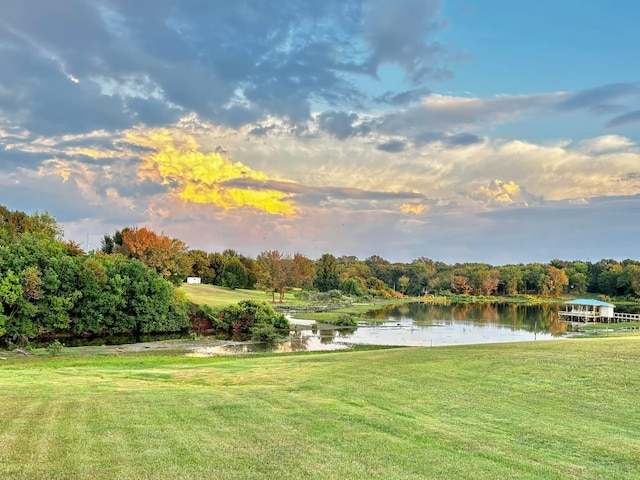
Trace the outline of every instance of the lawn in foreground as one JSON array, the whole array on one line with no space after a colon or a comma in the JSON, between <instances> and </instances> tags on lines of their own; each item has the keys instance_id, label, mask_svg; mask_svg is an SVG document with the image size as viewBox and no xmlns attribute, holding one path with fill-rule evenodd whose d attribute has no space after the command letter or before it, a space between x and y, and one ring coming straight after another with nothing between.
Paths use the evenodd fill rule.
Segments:
<instances>
[{"instance_id":1,"label":"lawn in foreground","mask_svg":"<svg viewBox=\"0 0 640 480\"><path fill-rule=\"evenodd\" d=\"M547 342L259 357L199 359L175 355L12 357L0 362L0 478L116 478L317 479L504 478L636 478L640 467L640 420L638 408L640 385L640 336Z\"/></svg>"}]
</instances>

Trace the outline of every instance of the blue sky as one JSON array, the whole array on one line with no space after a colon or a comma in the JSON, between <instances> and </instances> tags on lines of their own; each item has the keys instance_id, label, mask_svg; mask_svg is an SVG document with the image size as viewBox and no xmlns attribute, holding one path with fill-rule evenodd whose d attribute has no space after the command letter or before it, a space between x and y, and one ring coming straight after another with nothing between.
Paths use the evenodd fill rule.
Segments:
<instances>
[{"instance_id":1,"label":"blue sky","mask_svg":"<svg viewBox=\"0 0 640 480\"><path fill-rule=\"evenodd\" d=\"M449 262L480 261L497 264L564 259L636 258L640 219L640 28L640 5L631 1L583 1L333 0L227 1L26 0L0 3L0 204L25 211L48 210L63 223L66 237L95 249L101 236L128 225L145 226L185 240L191 247L214 251L233 248L251 256L270 248L317 258L324 253L365 257L376 254L397 262L424 256Z\"/></svg>"}]
</instances>

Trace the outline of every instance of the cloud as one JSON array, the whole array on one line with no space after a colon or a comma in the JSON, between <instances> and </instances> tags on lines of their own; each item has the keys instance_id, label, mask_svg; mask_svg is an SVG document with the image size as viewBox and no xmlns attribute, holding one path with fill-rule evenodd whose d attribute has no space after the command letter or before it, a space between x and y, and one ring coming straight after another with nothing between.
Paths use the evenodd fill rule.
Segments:
<instances>
[{"instance_id":1,"label":"cloud","mask_svg":"<svg viewBox=\"0 0 640 480\"><path fill-rule=\"evenodd\" d=\"M143 155L143 161L138 170L138 178L171 186L171 194L185 201L212 205L224 209L253 208L270 214L283 215L292 215L297 212L289 194L276 190L229 188L224 186L225 181L241 178L250 178L256 180L268 180L267 174L253 170L239 162L234 163L218 153L201 153L193 137L166 130L153 130L141 132L130 132L125 135L125 141L130 144L147 148L152 151Z\"/></svg>"},{"instance_id":2,"label":"cloud","mask_svg":"<svg viewBox=\"0 0 640 480\"><path fill-rule=\"evenodd\" d=\"M418 101L422 98L432 93L430 89L426 87L421 87L405 91L399 92L388 91L374 99L375 102L395 106L401 106L413 103Z\"/></svg>"},{"instance_id":3,"label":"cloud","mask_svg":"<svg viewBox=\"0 0 640 480\"><path fill-rule=\"evenodd\" d=\"M403 203L400 207L400 211L405 214L410 214L419 215L423 214L428 210L427 206L423 204L407 203Z\"/></svg>"},{"instance_id":4,"label":"cloud","mask_svg":"<svg viewBox=\"0 0 640 480\"><path fill-rule=\"evenodd\" d=\"M360 131L353 124L358 121L359 116L355 113L351 113L332 111L324 111L318 117L318 125L320 129L339 139L344 139L354 135Z\"/></svg>"},{"instance_id":5,"label":"cloud","mask_svg":"<svg viewBox=\"0 0 640 480\"><path fill-rule=\"evenodd\" d=\"M564 111L589 110L594 113L607 113L623 108L622 101L631 97L637 98L640 94L640 84L636 83L616 83L593 88L571 94L565 99L558 104L557 109Z\"/></svg>"},{"instance_id":6,"label":"cloud","mask_svg":"<svg viewBox=\"0 0 640 480\"><path fill-rule=\"evenodd\" d=\"M629 139L625 137L617 135L606 135L584 140L576 143L575 150L577 151L595 155L630 149L636 145Z\"/></svg>"},{"instance_id":7,"label":"cloud","mask_svg":"<svg viewBox=\"0 0 640 480\"><path fill-rule=\"evenodd\" d=\"M442 7L440 0L401 0L391 3L384 0L373 0L364 4L364 15L362 25L364 39L371 50L369 62L374 73L380 65L388 63L399 65L405 70L413 82L417 83L428 77L442 78L450 76L451 72L442 66L442 59L447 57L447 49L438 42L424 40L446 25L436 19Z\"/></svg>"},{"instance_id":8,"label":"cloud","mask_svg":"<svg viewBox=\"0 0 640 480\"><path fill-rule=\"evenodd\" d=\"M149 127L175 122L178 117L194 112L205 119L237 127L275 117L297 125L310 119L314 102L343 107L361 108L368 95L358 84L358 78L375 75L379 65L398 64L415 83L429 76L441 76L446 70L443 65L452 61L445 48L429 38L446 24L439 20L440 1L404 0L392 6L381 0L351 0L256 2L238 4L216 1L201 3L160 0L150 8L119 0L66 0L53 4L36 0L27 0L18 3L4 2L0 5L0 65L11 65L0 78L0 121L7 120L40 134L80 133L98 129L121 130L142 124ZM412 91L385 94L383 98L396 105L428 91L422 84Z\"/></svg>"},{"instance_id":9,"label":"cloud","mask_svg":"<svg viewBox=\"0 0 640 480\"><path fill-rule=\"evenodd\" d=\"M634 123L640 122L640 110L636 110L615 117L608 121L605 125L606 128L611 128L625 126Z\"/></svg>"},{"instance_id":10,"label":"cloud","mask_svg":"<svg viewBox=\"0 0 640 480\"><path fill-rule=\"evenodd\" d=\"M378 145L376 148L379 150L390 153L396 153L404 151L406 148L406 143L402 141L397 140L393 140Z\"/></svg>"}]
</instances>

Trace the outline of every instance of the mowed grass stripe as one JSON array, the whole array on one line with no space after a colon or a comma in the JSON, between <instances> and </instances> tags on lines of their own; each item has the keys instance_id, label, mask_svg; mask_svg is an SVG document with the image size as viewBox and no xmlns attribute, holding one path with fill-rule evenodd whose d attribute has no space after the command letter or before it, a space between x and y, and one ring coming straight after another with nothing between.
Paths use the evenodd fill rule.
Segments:
<instances>
[{"instance_id":1,"label":"mowed grass stripe","mask_svg":"<svg viewBox=\"0 0 640 480\"><path fill-rule=\"evenodd\" d=\"M640 335L620 338L585 339L550 342L261 357L198 359L171 356L69 357L22 359L12 357L0 366L0 477L5 478L339 478L343 479L374 478L636 478L640 467L640 424L637 395L640 390Z\"/></svg>"}]
</instances>

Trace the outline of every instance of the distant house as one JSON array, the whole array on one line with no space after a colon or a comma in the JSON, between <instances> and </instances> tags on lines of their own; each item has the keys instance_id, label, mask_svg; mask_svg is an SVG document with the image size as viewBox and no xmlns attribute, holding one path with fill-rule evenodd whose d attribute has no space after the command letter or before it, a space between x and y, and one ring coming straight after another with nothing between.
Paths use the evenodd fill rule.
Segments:
<instances>
[{"instance_id":1,"label":"distant house","mask_svg":"<svg viewBox=\"0 0 640 480\"><path fill-rule=\"evenodd\" d=\"M584 322L599 322L603 321L610 322L616 316L614 312L615 306L611 303L590 299L578 299L565 302L565 310L560 310L559 313L561 319L569 321Z\"/></svg>"},{"instance_id":2,"label":"distant house","mask_svg":"<svg viewBox=\"0 0 640 480\"><path fill-rule=\"evenodd\" d=\"M186 283L191 284L201 284L201 277L187 277Z\"/></svg>"}]
</instances>

